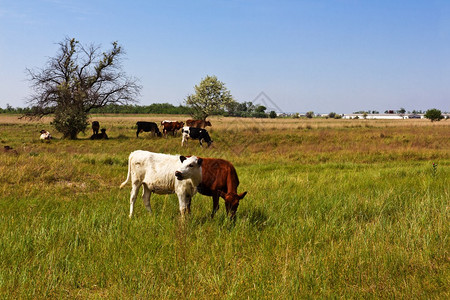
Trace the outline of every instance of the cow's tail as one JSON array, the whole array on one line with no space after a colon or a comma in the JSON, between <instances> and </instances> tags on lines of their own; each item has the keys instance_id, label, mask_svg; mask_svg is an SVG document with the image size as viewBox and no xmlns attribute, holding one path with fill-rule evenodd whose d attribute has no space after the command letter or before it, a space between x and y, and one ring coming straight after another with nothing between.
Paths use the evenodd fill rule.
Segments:
<instances>
[{"instance_id":1,"label":"cow's tail","mask_svg":"<svg viewBox=\"0 0 450 300\"><path fill-rule=\"evenodd\" d=\"M131 167L131 163L132 155L130 154L128 162L128 171L126 180L120 185L120 188L122 188L127 184L130 179Z\"/></svg>"}]
</instances>

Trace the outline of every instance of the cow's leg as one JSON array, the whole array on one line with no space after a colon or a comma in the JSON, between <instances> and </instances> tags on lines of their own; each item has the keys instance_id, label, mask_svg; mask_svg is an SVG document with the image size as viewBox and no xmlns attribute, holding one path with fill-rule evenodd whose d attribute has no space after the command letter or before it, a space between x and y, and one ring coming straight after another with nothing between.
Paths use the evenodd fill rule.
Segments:
<instances>
[{"instance_id":1,"label":"cow's leg","mask_svg":"<svg viewBox=\"0 0 450 300\"><path fill-rule=\"evenodd\" d=\"M180 212L183 217L190 213L190 210L191 196L189 196L185 194L177 194L179 201L179 208Z\"/></svg>"},{"instance_id":2,"label":"cow's leg","mask_svg":"<svg viewBox=\"0 0 450 300\"><path fill-rule=\"evenodd\" d=\"M150 199L151 195L151 191L146 184L143 184L143 202L145 207L150 214L152 212L151 208Z\"/></svg>"},{"instance_id":3,"label":"cow's leg","mask_svg":"<svg viewBox=\"0 0 450 300\"><path fill-rule=\"evenodd\" d=\"M130 212L129 217L131 218L133 214L134 204L136 200L139 189L141 184L139 183L132 183L132 188L130 196Z\"/></svg>"},{"instance_id":4,"label":"cow's leg","mask_svg":"<svg viewBox=\"0 0 450 300\"><path fill-rule=\"evenodd\" d=\"M213 205L211 217L212 219L218 210L219 208L219 196L217 195L213 195Z\"/></svg>"},{"instance_id":5,"label":"cow's leg","mask_svg":"<svg viewBox=\"0 0 450 300\"><path fill-rule=\"evenodd\" d=\"M187 197L186 195L186 201L187 213L190 214L191 212L191 204L192 196L188 195Z\"/></svg>"},{"instance_id":6,"label":"cow's leg","mask_svg":"<svg viewBox=\"0 0 450 300\"><path fill-rule=\"evenodd\" d=\"M185 135L183 133L182 139L181 146L184 146L186 141Z\"/></svg>"}]
</instances>

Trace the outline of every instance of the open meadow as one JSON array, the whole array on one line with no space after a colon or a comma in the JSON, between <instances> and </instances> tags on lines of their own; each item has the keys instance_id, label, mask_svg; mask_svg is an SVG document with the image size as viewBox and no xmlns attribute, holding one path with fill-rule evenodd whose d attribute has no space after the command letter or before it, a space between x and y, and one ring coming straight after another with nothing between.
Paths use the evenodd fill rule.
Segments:
<instances>
[{"instance_id":1,"label":"open meadow","mask_svg":"<svg viewBox=\"0 0 450 300\"><path fill-rule=\"evenodd\" d=\"M450 295L450 121L432 122L425 120L375 120L211 118L212 126L207 128L214 142L210 148L200 148L197 141L189 140L187 147L181 147L181 137L156 138L145 132L136 138L135 121L187 120L188 116L134 115L94 115L91 120L98 120L109 136L109 140L90 140L90 128L76 140L64 140L50 125L50 118L32 122L13 115L0 115L0 295L7 299L72 298L85 299L97 298L250 299L355 298L448 299ZM139 195L132 220L128 218L130 185L119 189L127 174L128 154L138 149L164 153L223 158L232 162L237 170L240 181L239 192L249 191L240 203L235 223L226 217L223 199L215 218L211 219L212 199L196 193L192 202L192 212L185 222L181 220L176 195L151 195L153 214L147 213ZM39 141L40 129L48 129L56 138L47 143ZM13 150L5 151L3 146L11 146Z\"/></svg>"}]
</instances>

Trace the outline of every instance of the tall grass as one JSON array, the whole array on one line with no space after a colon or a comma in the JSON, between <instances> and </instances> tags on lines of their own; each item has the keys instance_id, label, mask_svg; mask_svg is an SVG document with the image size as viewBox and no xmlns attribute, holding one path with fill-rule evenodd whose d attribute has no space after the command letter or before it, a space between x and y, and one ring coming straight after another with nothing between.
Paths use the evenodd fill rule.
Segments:
<instances>
[{"instance_id":1,"label":"tall grass","mask_svg":"<svg viewBox=\"0 0 450 300\"><path fill-rule=\"evenodd\" d=\"M215 147L202 150L194 140L184 149L179 138L152 138L148 134L136 140L132 120L125 117L112 121L98 117L112 139L105 141L90 141L88 132L77 141L55 140L45 144L38 141L38 129L49 124L0 122L1 144L11 146L19 153L0 152L0 294L6 299L25 298L294 298L449 298L449 263L449 127L443 122L437 126L427 123L405 125L401 121L369 127L326 126L299 129L288 120L278 120L265 124L239 124L245 128L226 127L226 119L217 120L211 131ZM193 199L192 215L185 221L180 219L175 195L152 195L153 214L149 215L141 204L137 202L135 218L128 219L129 187L121 191L118 187L125 178L128 153L136 149L224 158L234 162L240 178L239 192L246 190L250 193L241 202L235 223L227 219L222 199L220 210L214 219L210 219L212 199L197 194Z\"/></svg>"}]
</instances>

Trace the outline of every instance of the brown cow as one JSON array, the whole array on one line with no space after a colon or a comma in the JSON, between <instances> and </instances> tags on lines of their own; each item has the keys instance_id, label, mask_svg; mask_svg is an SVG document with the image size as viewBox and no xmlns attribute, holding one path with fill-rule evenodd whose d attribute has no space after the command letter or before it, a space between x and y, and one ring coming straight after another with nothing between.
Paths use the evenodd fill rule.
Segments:
<instances>
[{"instance_id":1,"label":"brown cow","mask_svg":"<svg viewBox=\"0 0 450 300\"><path fill-rule=\"evenodd\" d=\"M176 134L176 131L183 128L184 124L184 122L174 121L169 121L165 120L161 122L161 124L163 127L163 133L166 137L168 132L172 132L173 136L177 135Z\"/></svg>"},{"instance_id":2,"label":"brown cow","mask_svg":"<svg viewBox=\"0 0 450 300\"><path fill-rule=\"evenodd\" d=\"M186 121L186 126L188 127L205 128L208 126L212 126L210 122L211 121L201 120L196 120L190 119Z\"/></svg>"},{"instance_id":3,"label":"brown cow","mask_svg":"<svg viewBox=\"0 0 450 300\"><path fill-rule=\"evenodd\" d=\"M202 183L196 188L200 194L213 197L213 205L211 217L213 218L219 207L219 197L222 197L225 201L225 205L228 216L232 219L234 218L240 201L248 193L246 192L237 195L237 188L239 184L237 173L233 165L228 161L222 159L208 158L203 158L202 167Z\"/></svg>"}]
</instances>

